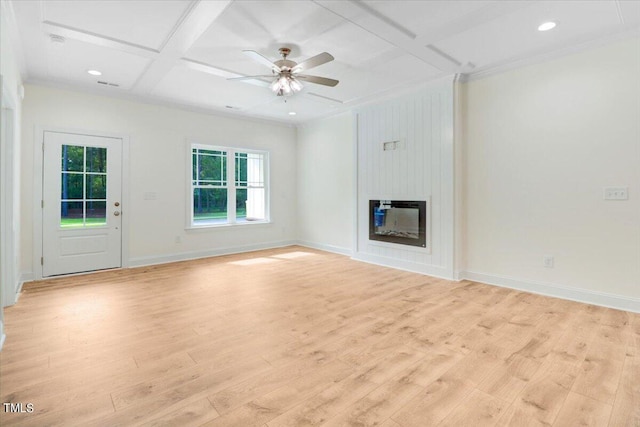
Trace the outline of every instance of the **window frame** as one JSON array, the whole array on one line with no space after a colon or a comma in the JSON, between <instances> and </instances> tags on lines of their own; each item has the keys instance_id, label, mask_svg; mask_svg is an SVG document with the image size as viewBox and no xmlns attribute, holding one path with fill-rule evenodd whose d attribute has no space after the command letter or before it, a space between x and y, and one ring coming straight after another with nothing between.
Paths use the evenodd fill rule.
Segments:
<instances>
[{"instance_id":1,"label":"window frame","mask_svg":"<svg viewBox=\"0 0 640 427\"><path fill-rule=\"evenodd\" d=\"M188 161L187 170L188 179L187 184L187 221L186 230L247 226L271 223L270 214L270 170L269 151L248 148L223 146L219 145L206 144L190 141L187 145L188 150L187 161ZM209 223L203 222L198 223L194 222L194 189L202 187L199 184L194 186L193 173L193 150L195 149L226 152L226 186L216 186L212 188L226 188L227 192L227 218L226 222ZM265 218L261 220L255 220L238 222L236 215L236 199L237 189L245 189L248 187L236 186L236 153L258 154L263 156L263 171L264 193Z\"/></svg>"}]
</instances>

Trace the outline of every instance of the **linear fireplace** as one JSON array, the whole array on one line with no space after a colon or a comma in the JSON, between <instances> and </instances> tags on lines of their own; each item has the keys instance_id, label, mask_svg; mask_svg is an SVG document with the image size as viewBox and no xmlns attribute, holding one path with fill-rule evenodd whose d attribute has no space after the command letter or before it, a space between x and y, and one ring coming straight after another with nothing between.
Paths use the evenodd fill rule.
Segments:
<instances>
[{"instance_id":1,"label":"linear fireplace","mask_svg":"<svg viewBox=\"0 0 640 427\"><path fill-rule=\"evenodd\" d=\"M379 241L422 247L426 247L426 201L371 200L369 202L369 239Z\"/></svg>"}]
</instances>

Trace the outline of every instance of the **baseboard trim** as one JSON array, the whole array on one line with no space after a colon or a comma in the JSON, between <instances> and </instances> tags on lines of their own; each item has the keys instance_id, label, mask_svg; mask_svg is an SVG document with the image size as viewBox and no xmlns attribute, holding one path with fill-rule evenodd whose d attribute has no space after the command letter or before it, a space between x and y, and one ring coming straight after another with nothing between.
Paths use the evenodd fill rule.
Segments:
<instances>
[{"instance_id":1,"label":"baseboard trim","mask_svg":"<svg viewBox=\"0 0 640 427\"><path fill-rule=\"evenodd\" d=\"M427 265L380 256L361 253L354 253L352 259L368 263L415 273L418 273L448 280L454 280L453 273L450 269L433 265Z\"/></svg>"},{"instance_id":2,"label":"baseboard trim","mask_svg":"<svg viewBox=\"0 0 640 427\"><path fill-rule=\"evenodd\" d=\"M507 288L519 290L542 295L611 308L621 310L640 313L640 299L605 293L581 289L560 285L523 280L504 276L493 275L479 272L463 271L460 278L464 279Z\"/></svg>"},{"instance_id":3,"label":"baseboard trim","mask_svg":"<svg viewBox=\"0 0 640 427\"><path fill-rule=\"evenodd\" d=\"M29 282L34 280L34 276L33 273L22 273L20 276L16 290L15 299L15 303L17 303L21 295L22 289L25 282Z\"/></svg>"},{"instance_id":4,"label":"baseboard trim","mask_svg":"<svg viewBox=\"0 0 640 427\"><path fill-rule=\"evenodd\" d=\"M352 256L353 253L351 249L337 246L311 242L302 240L300 240L295 243L301 246L333 253L349 256Z\"/></svg>"},{"instance_id":5,"label":"baseboard trim","mask_svg":"<svg viewBox=\"0 0 640 427\"><path fill-rule=\"evenodd\" d=\"M218 256L235 254L267 249L271 249L289 246L296 245L296 241L286 241L270 242L248 245L212 249L210 250L179 253L166 255L131 258L129 262L129 267L137 267L154 265L212 257Z\"/></svg>"}]
</instances>

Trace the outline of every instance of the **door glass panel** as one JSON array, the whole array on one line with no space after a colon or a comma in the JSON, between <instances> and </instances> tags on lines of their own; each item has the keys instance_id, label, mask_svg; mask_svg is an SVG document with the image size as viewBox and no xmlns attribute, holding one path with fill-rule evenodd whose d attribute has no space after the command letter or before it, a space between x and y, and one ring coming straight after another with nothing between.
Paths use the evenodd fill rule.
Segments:
<instances>
[{"instance_id":1,"label":"door glass panel","mask_svg":"<svg viewBox=\"0 0 640 427\"><path fill-rule=\"evenodd\" d=\"M98 174L87 174L86 177L86 199L106 199L106 175Z\"/></svg>"},{"instance_id":2,"label":"door glass panel","mask_svg":"<svg viewBox=\"0 0 640 427\"><path fill-rule=\"evenodd\" d=\"M61 227L81 227L84 225L84 221L83 202L82 201L78 202L61 202Z\"/></svg>"},{"instance_id":3,"label":"door glass panel","mask_svg":"<svg viewBox=\"0 0 640 427\"><path fill-rule=\"evenodd\" d=\"M84 147L80 146L62 145L62 171L70 171L81 172L83 171L84 155Z\"/></svg>"},{"instance_id":4,"label":"door glass panel","mask_svg":"<svg viewBox=\"0 0 640 427\"><path fill-rule=\"evenodd\" d=\"M197 223L227 222L227 188L194 188L193 202L194 222Z\"/></svg>"},{"instance_id":5,"label":"door glass panel","mask_svg":"<svg viewBox=\"0 0 640 427\"><path fill-rule=\"evenodd\" d=\"M62 169L61 180L61 212L60 227L81 227L106 225L106 217L107 149L103 147L90 147L62 145L61 160Z\"/></svg>"},{"instance_id":6,"label":"door glass panel","mask_svg":"<svg viewBox=\"0 0 640 427\"><path fill-rule=\"evenodd\" d=\"M106 201L87 201L86 203L85 226L97 226L106 225Z\"/></svg>"},{"instance_id":7,"label":"door glass panel","mask_svg":"<svg viewBox=\"0 0 640 427\"><path fill-rule=\"evenodd\" d=\"M81 173L62 173L61 178L61 200L78 199L83 199L84 195L83 182L84 175Z\"/></svg>"},{"instance_id":8,"label":"door glass panel","mask_svg":"<svg viewBox=\"0 0 640 427\"><path fill-rule=\"evenodd\" d=\"M100 147L87 147L86 152L86 172L99 172L104 173L106 172L107 156L107 149Z\"/></svg>"}]
</instances>

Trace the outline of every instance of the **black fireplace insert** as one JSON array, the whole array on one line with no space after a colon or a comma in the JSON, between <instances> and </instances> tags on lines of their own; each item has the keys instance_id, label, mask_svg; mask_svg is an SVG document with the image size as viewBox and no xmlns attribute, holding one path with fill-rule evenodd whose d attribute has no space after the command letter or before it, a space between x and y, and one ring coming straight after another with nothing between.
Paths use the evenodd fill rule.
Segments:
<instances>
[{"instance_id":1,"label":"black fireplace insert","mask_svg":"<svg viewBox=\"0 0 640 427\"><path fill-rule=\"evenodd\" d=\"M370 199L369 204L370 215L369 222L369 239L379 241L422 247L426 247L426 201L371 200Z\"/></svg>"}]
</instances>

